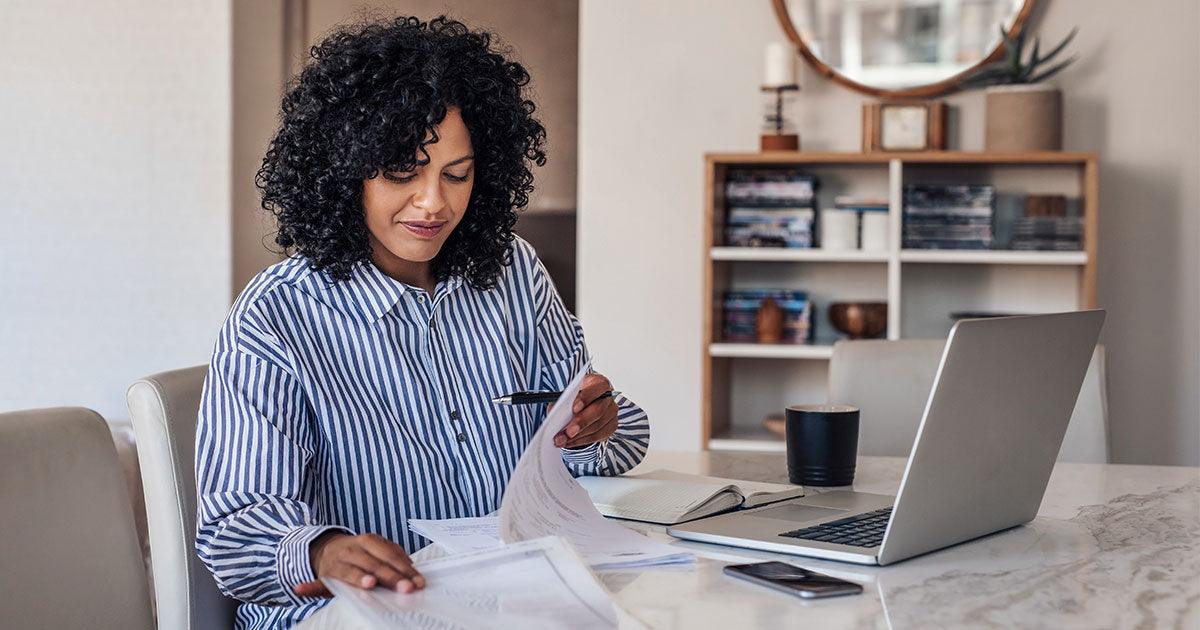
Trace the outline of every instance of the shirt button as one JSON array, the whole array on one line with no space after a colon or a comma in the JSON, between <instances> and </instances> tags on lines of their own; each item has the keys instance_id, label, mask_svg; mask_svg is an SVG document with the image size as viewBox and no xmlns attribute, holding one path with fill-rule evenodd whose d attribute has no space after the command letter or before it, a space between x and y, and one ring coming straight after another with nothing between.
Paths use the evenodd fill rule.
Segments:
<instances>
[{"instance_id":1,"label":"shirt button","mask_svg":"<svg viewBox=\"0 0 1200 630\"><path fill-rule=\"evenodd\" d=\"M425 296L422 294L418 294L417 297L418 302L419 302L423 303L425 300Z\"/></svg>"},{"instance_id":2,"label":"shirt button","mask_svg":"<svg viewBox=\"0 0 1200 630\"><path fill-rule=\"evenodd\" d=\"M449 415L452 420L459 420L461 416L459 411L456 410L452 410Z\"/></svg>"},{"instance_id":3,"label":"shirt button","mask_svg":"<svg viewBox=\"0 0 1200 630\"><path fill-rule=\"evenodd\" d=\"M456 436L457 441L464 444L467 438L465 434L463 433L458 433Z\"/></svg>"}]
</instances>

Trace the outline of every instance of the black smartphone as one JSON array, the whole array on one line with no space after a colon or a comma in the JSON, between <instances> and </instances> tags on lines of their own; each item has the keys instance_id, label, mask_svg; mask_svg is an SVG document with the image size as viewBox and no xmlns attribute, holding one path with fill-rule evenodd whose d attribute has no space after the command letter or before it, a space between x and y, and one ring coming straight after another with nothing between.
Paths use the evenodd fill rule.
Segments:
<instances>
[{"instance_id":1,"label":"black smartphone","mask_svg":"<svg viewBox=\"0 0 1200 630\"><path fill-rule=\"evenodd\" d=\"M772 561L752 564L730 565L724 567L724 573L733 577L746 580L772 589L808 599L822 598L863 593L863 587L858 584L818 573L781 562Z\"/></svg>"}]
</instances>

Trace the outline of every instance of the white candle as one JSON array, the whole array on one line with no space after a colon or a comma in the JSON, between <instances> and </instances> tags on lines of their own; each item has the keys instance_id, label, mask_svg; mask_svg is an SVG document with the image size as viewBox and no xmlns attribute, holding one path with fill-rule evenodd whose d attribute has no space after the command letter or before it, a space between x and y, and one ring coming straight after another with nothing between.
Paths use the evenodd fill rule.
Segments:
<instances>
[{"instance_id":1,"label":"white candle","mask_svg":"<svg viewBox=\"0 0 1200 630\"><path fill-rule=\"evenodd\" d=\"M767 87L775 87L795 84L794 51L790 44L782 42L773 42L768 44L765 50L765 68L763 85Z\"/></svg>"}]
</instances>

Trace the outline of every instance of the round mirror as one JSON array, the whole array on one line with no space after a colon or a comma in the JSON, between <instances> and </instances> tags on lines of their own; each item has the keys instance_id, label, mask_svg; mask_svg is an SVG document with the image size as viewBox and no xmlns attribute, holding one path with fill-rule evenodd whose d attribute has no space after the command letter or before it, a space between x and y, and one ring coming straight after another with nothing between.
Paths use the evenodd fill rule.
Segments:
<instances>
[{"instance_id":1,"label":"round mirror","mask_svg":"<svg viewBox=\"0 0 1200 630\"><path fill-rule=\"evenodd\" d=\"M1035 0L773 0L776 13L784 30L798 47L801 54L822 74L843 85L871 95L890 97L927 97L954 90L963 74L980 64L1000 58L1001 26L1013 34L1020 33Z\"/></svg>"}]
</instances>

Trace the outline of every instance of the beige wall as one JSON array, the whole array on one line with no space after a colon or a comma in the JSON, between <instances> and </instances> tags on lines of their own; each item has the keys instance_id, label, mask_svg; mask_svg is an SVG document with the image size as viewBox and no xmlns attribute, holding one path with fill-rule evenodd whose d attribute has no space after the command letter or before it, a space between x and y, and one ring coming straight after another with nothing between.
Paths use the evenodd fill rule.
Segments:
<instances>
[{"instance_id":1,"label":"beige wall","mask_svg":"<svg viewBox=\"0 0 1200 630\"><path fill-rule=\"evenodd\" d=\"M233 119L232 128L232 238L233 244L232 297L236 297L255 274L281 258L272 252L278 249L273 240L274 218L260 206L260 196L254 180L270 140L277 127L282 88L288 73L285 63L285 16L288 3L283 0L255 0L251 2L233 2L233 86L232 97Z\"/></svg>"},{"instance_id":2,"label":"beige wall","mask_svg":"<svg viewBox=\"0 0 1200 630\"><path fill-rule=\"evenodd\" d=\"M756 151L762 49L767 41L783 39L768 2L732 3L721 0L695 0L686 6L664 0L582 0L580 9L579 310L601 368L649 410L654 421L653 444L663 448L698 448L700 403L702 154L709 150ZM1101 154L1100 305L1109 310L1103 341L1108 345L1112 454L1117 462L1200 464L1200 306L1197 253L1200 161L1200 5L1192 0L1159 0L1155 9L1121 0L1044 0L1032 28L1054 41L1078 24L1080 32L1073 47L1082 60L1054 81L1065 90L1065 149L1094 150ZM822 79L801 63L800 131L805 149L854 151L859 147L861 95ZM972 91L948 98L958 116L950 138L951 148L982 149L983 95Z\"/></svg>"},{"instance_id":3,"label":"beige wall","mask_svg":"<svg viewBox=\"0 0 1200 630\"><path fill-rule=\"evenodd\" d=\"M255 273L278 259L263 243L273 248L273 218L259 208L259 196L252 180L276 127L283 77L296 71L295 60L287 72L283 67L287 37L299 36L304 43L297 47L301 62L307 58L307 46L315 44L335 26L368 15L376 17L410 14L427 20L444 12L476 28L485 28L497 33L533 75L532 93L548 135L548 160L545 167L535 170L535 188L529 211L573 211L576 203L576 182L578 3L573 0L461 0L453 2L426 0L258 0L233 3L236 21L234 32L234 265L233 292L235 297Z\"/></svg>"},{"instance_id":4,"label":"beige wall","mask_svg":"<svg viewBox=\"0 0 1200 630\"><path fill-rule=\"evenodd\" d=\"M352 20L365 10L379 16L408 14L427 20L444 13L463 21L470 27L490 30L500 36L500 41L513 49L516 59L526 66L533 78L531 85L539 117L548 130L548 161L545 167L535 170L535 192L531 197L531 211L574 209L576 201L576 135L577 89L576 74L578 43L578 3L573 0L457 0L453 2L442 0L308 0L308 30L310 43L316 43L336 24Z\"/></svg>"}]
</instances>

